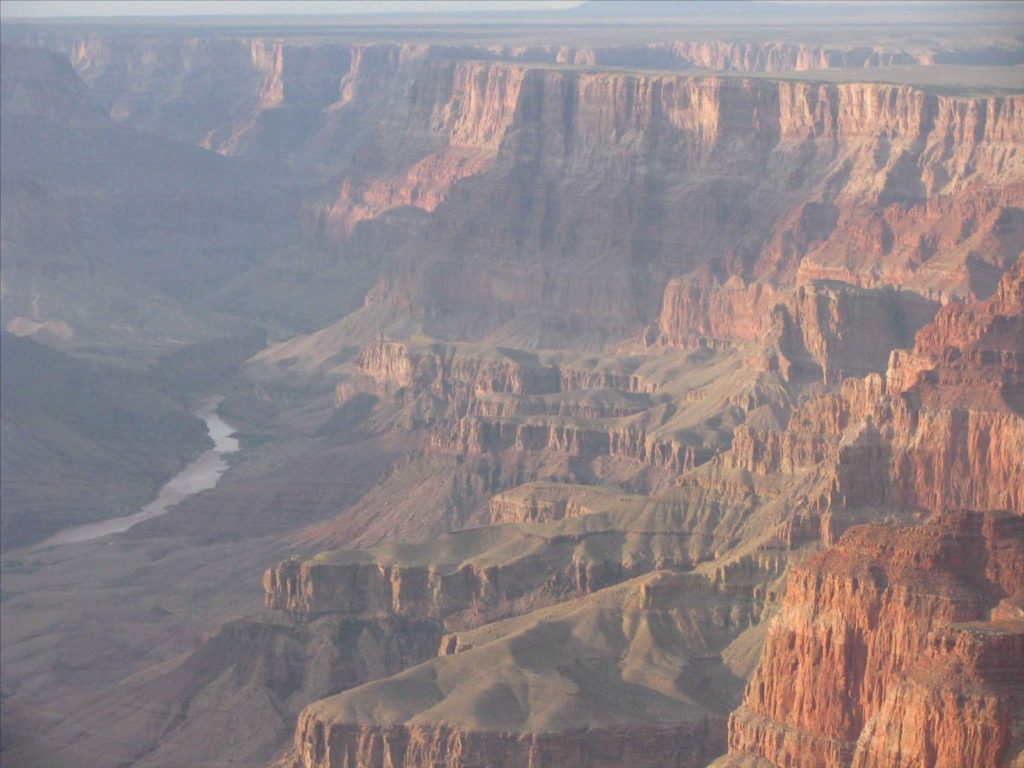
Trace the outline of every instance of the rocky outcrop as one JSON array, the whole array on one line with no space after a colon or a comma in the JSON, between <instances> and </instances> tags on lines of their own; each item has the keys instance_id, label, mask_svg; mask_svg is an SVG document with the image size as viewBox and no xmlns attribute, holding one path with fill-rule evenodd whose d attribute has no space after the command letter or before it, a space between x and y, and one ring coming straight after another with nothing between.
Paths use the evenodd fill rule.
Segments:
<instances>
[{"instance_id":1,"label":"rocky outcrop","mask_svg":"<svg viewBox=\"0 0 1024 768\"><path fill-rule=\"evenodd\" d=\"M718 347L759 339L766 348L760 368L781 371L788 379L801 373L821 376L826 383L838 383L845 377L886 371L890 350L911 345L916 331L932 319L939 305L916 294L891 288L869 289L846 283L811 280L802 284L791 295L758 281L745 286L736 276L722 286L706 274L669 281L665 294L660 322L660 343L686 348L703 346Z\"/></svg>"},{"instance_id":2,"label":"rocky outcrop","mask_svg":"<svg viewBox=\"0 0 1024 768\"><path fill-rule=\"evenodd\" d=\"M722 463L729 468L741 469L763 475L778 472L792 473L800 469L813 467L829 458L834 452L827 436L811 432L755 430L741 425L735 432L731 450L722 457Z\"/></svg>"},{"instance_id":3,"label":"rocky outcrop","mask_svg":"<svg viewBox=\"0 0 1024 768\"><path fill-rule=\"evenodd\" d=\"M746 284L736 275L722 285L708 273L699 273L692 276L670 280L665 289L659 321L660 343L683 348L706 346L716 346L755 339L763 333L763 319L775 305L782 301L784 294L765 283Z\"/></svg>"},{"instance_id":4,"label":"rocky outcrop","mask_svg":"<svg viewBox=\"0 0 1024 768\"><path fill-rule=\"evenodd\" d=\"M652 499L593 487L534 482L495 496L491 509L496 523L519 522L458 531L423 544L358 551L337 550L309 558L294 557L266 571L263 581L266 607L308 618L331 613L353 616L392 614L444 621L451 629L473 627L500 617L517 615L593 592L657 569L689 569L714 557L733 537L735 528L752 515L762 501L749 481L719 488L705 478ZM735 595L760 590L754 597L765 599L763 584L780 576L788 555L776 548L749 552L712 570L707 579L722 594ZM740 614L732 618L720 617L724 626L742 625Z\"/></svg>"},{"instance_id":5,"label":"rocky outcrop","mask_svg":"<svg viewBox=\"0 0 1024 768\"><path fill-rule=\"evenodd\" d=\"M928 764L943 764L940 755L955 763L971 754L987 765L1009 764L1008 746L1017 738L1010 726L1024 681L1018 659L1024 625L971 625L987 619L992 606L1010 591L1019 589L1020 574L1008 576L1024 552L1024 518L959 512L919 528L895 528L878 525L851 529L834 547L791 570L783 609L768 635L762 657L741 706L730 719L730 754L756 756L776 766L910 765L924 756ZM936 718L932 703L947 717ZM957 675L942 679L942 668Z\"/></svg>"},{"instance_id":6,"label":"rocky outcrop","mask_svg":"<svg viewBox=\"0 0 1024 768\"><path fill-rule=\"evenodd\" d=\"M492 524L535 522L547 522L612 510L620 512L642 504L645 497L616 494L607 490L590 486L532 482L491 497L489 506Z\"/></svg>"},{"instance_id":7,"label":"rocky outcrop","mask_svg":"<svg viewBox=\"0 0 1024 768\"><path fill-rule=\"evenodd\" d=\"M361 349L356 362L357 370L371 378L386 392L408 387L417 395L426 392L457 403L488 394L507 394L519 396L552 394L560 392L602 389L614 389L630 393L655 393L658 385L629 369L639 366L636 360L608 359L586 366L582 363L560 363L545 355L503 348L488 349L455 343L422 343L378 340Z\"/></svg>"},{"instance_id":8,"label":"rocky outcrop","mask_svg":"<svg viewBox=\"0 0 1024 768\"><path fill-rule=\"evenodd\" d=\"M293 756L277 765L281 768L427 768L441 764L449 768L469 768L480 765L514 766L518 765L569 766L584 768L613 768L624 765L653 768L671 765L683 768L701 768L714 753L713 745L722 738L721 722L710 720L667 727L591 728L572 732L517 734L497 732L470 732L450 726L409 724L392 726L324 724L313 710L307 710L300 717Z\"/></svg>"},{"instance_id":9,"label":"rocky outcrop","mask_svg":"<svg viewBox=\"0 0 1024 768\"><path fill-rule=\"evenodd\" d=\"M466 61L436 61L427 66L408 66L406 60L417 56L416 52L358 48L353 51L352 67L341 84L341 97L330 109L362 108L370 88L390 90L407 85L413 99L403 99L400 106L412 121L423 121L429 136L423 150L433 150L406 167L397 167L395 173L363 180L361 172L343 183L339 196L325 214L329 234L338 239L348 238L357 224L400 206L412 206L431 213L442 203L458 180L481 174L492 167L497 158L499 144L510 129L515 113L513 108L525 73L521 68ZM402 119L403 131L413 127ZM380 62L385 56L387 62L381 72ZM411 137L423 145L423 136ZM394 122L395 114L386 119Z\"/></svg>"},{"instance_id":10,"label":"rocky outcrop","mask_svg":"<svg viewBox=\"0 0 1024 768\"><path fill-rule=\"evenodd\" d=\"M358 370L376 381L385 389L408 388L416 395L426 392L459 405L475 397L495 393L517 396L559 392L562 374L556 365L542 363L538 356L511 350L476 355L468 354L457 345L439 343L422 347L413 347L404 343L381 340L364 348L357 359Z\"/></svg>"},{"instance_id":11,"label":"rocky outcrop","mask_svg":"<svg viewBox=\"0 0 1024 768\"><path fill-rule=\"evenodd\" d=\"M885 371L891 350L910 345L917 331L934 317L938 305L910 292L903 292L890 288L862 290L844 283L828 283L815 281L800 286L791 301L790 310L795 325L800 328L802 347L819 368L826 383L839 383L843 378Z\"/></svg>"},{"instance_id":12,"label":"rocky outcrop","mask_svg":"<svg viewBox=\"0 0 1024 768\"><path fill-rule=\"evenodd\" d=\"M737 690L736 680L724 668L718 655L729 639L759 622L763 597L751 599L750 589L715 589L702 577L659 572L578 600L446 638L440 657L387 680L312 704L301 716L292 751L280 766L311 768L345 765L425 767L444 760L446 765L577 765L609 768L622 764L704 766L723 739L721 708ZM663 674L646 675L633 661L653 652L661 654ZM510 656L517 667L533 670L524 677L508 677ZM615 723L602 714L610 702L619 713ZM688 670L673 677L672 669Z\"/></svg>"},{"instance_id":13,"label":"rocky outcrop","mask_svg":"<svg viewBox=\"0 0 1024 768\"><path fill-rule=\"evenodd\" d=\"M566 535L549 539L514 533L504 537L500 529L479 529L454 535L442 542L443 551L425 555L430 560L422 564L367 561L359 552L352 557L326 555L309 560L291 558L266 571L263 578L266 607L308 617L329 613L357 616L382 613L447 621L454 626L470 626L576 595L591 592L643 571L648 565L639 561L624 565L621 556L590 556L581 536ZM501 561L488 565L490 547L498 554L507 546L513 553ZM464 548L463 556L452 559L452 553Z\"/></svg>"},{"instance_id":14,"label":"rocky outcrop","mask_svg":"<svg viewBox=\"0 0 1024 768\"><path fill-rule=\"evenodd\" d=\"M1024 623L964 623L933 633L923 657L887 696L877 714L867 722L858 743L852 763L855 768L877 768L928 764L994 766L1019 764L1024 753L1017 727L1024 715Z\"/></svg>"},{"instance_id":15,"label":"rocky outcrop","mask_svg":"<svg viewBox=\"0 0 1024 768\"><path fill-rule=\"evenodd\" d=\"M700 445L688 445L672 439L663 439L626 426L590 427L569 422L530 422L474 417L465 417L434 433L433 443L436 447L470 453L497 452L510 448L520 452L550 451L591 459L604 456L638 462L677 474L688 471L710 459L715 452Z\"/></svg>"},{"instance_id":16,"label":"rocky outcrop","mask_svg":"<svg viewBox=\"0 0 1024 768\"><path fill-rule=\"evenodd\" d=\"M912 355L893 354L887 379L900 404L920 403L921 416L897 409L893 411L899 432L921 436L918 440L897 446L894 455L894 496L898 502L916 502L934 510L959 506L978 509L1007 509L1024 513L1020 462L1015 459L1024 447L1024 420L1021 416L1024 387L1024 301L1024 260L1019 260L1004 276L996 292L984 302L944 307L933 324L921 329Z\"/></svg>"},{"instance_id":17,"label":"rocky outcrop","mask_svg":"<svg viewBox=\"0 0 1024 768\"><path fill-rule=\"evenodd\" d=\"M968 303L954 302L943 307L932 323L918 333L913 351L897 351L892 357L888 372L889 386L896 392L920 391L931 401L951 400L950 395L965 398L973 403L1002 402L1019 411L1024 407L1024 259L1019 259L1006 273L991 296L983 302Z\"/></svg>"},{"instance_id":18,"label":"rocky outcrop","mask_svg":"<svg viewBox=\"0 0 1024 768\"><path fill-rule=\"evenodd\" d=\"M648 434L645 429L622 422L621 418L640 414L653 406L647 394L657 391L657 384L635 372L639 361L609 358L607 364L594 361L559 363L550 356L499 348L488 353L469 345L435 343L419 344L379 340L362 349L355 367L364 380L347 381L337 387L336 404L343 405L361 385L411 404L420 416L417 425L430 424L433 447L465 454L497 453L511 448L519 452L552 452L593 460L602 457L632 461L679 474L707 460L714 452L704 445Z\"/></svg>"},{"instance_id":19,"label":"rocky outcrop","mask_svg":"<svg viewBox=\"0 0 1024 768\"><path fill-rule=\"evenodd\" d=\"M741 425L735 432L732 451L720 459L725 466L761 473L792 472L824 463L832 474L828 488L816 503L819 509L865 506L906 510L1005 509L1024 514L1024 471L1016 458L1024 449L1024 421L1019 412L1022 387L1021 358L1024 347L1024 313L1020 299L1024 275L1020 261L1004 277L997 291L986 301L944 306L933 323L920 329L914 351L894 350L885 378L874 373L862 379L845 379L837 392L812 398L795 410L785 431L752 429Z\"/></svg>"},{"instance_id":20,"label":"rocky outcrop","mask_svg":"<svg viewBox=\"0 0 1024 768\"><path fill-rule=\"evenodd\" d=\"M289 560L265 572L264 585L267 607L305 615L340 613L351 615L386 613L419 617L443 618L483 601L499 602L502 597L496 582L499 574L497 567L489 570L467 566L452 573L444 573L429 566L423 567L361 563L334 565L297 560ZM511 585L508 587L522 590L525 584Z\"/></svg>"}]
</instances>

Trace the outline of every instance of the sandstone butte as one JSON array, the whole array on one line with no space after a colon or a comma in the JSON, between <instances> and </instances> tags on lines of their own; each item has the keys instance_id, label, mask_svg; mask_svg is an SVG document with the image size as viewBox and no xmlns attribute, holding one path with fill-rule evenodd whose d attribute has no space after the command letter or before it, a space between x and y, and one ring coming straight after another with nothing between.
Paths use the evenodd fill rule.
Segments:
<instances>
[{"instance_id":1,"label":"sandstone butte","mask_svg":"<svg viewBox=\"0 0 1024 768\"><path fill-rule=\"evenodd\" d=\"M410 450L358 504L295 533L296 547L326 551L282 560L263 575L267 617L230 622L177 669L125 687L141 732L202 732L201 716L180 705L240 692L297 728L278 764L284 768L381 768L763 766L1021 765L1024 689L1024 258L1024 96L953 95L914 86L586 70L608 64L703 66L752 73L912 63L916 54L803 45L694 42L634 47L350 45L230 37L154 43L101 33L80 37L42 29L37 38L69 56L74 69L48 58L43 77L79 95L87 82L121 125L242 159L274 153L317 192L302 205L302 236L360 275L341 321L265 348L245 366L254 392L290 376L322 377L334 387L334 427L390 456ZM183 71L210 71L210 90L234 108L225 116L189 110ZM33 118L53 107L11 87L13 104ZM286 112L304 141L283 144L272 126ZM312 280L320 267L297 256L288 266ZM81 121L106 132L103 113L83 108ZM264 499L219 496L257 511ZM413 530L421 544L394 543Z\"/></svg>"}]
</instances>

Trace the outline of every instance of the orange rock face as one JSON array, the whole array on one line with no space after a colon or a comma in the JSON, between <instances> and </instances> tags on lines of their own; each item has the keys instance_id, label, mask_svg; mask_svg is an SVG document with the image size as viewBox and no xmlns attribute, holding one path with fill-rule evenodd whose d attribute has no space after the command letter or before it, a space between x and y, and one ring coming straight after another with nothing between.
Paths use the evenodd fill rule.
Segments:
<instances>
[{"instance_id":1,"label":"orange rock face","mask_svg":"<svg viewBox=\"0 0 1024 768\"><path fill-rule=\"evenodd\" d=\"M913 351L895 350L885 377L873 374L863 379L846 379L836 393L811 398L794 412L785 431L736 429L732 452L724 457L725 464L761 473L790 472L825 461L832 467L832 483L816 505L823 510L835 507L890 506L894 509L936 512L961 508L1011 511L1024 515L1024 420L1019 413L1022 390L1021 358L1024 351L1024 315L1019 298L1024 275L1020 261L1006 275L991 298L970 304L953 303L941 309L934 322L921 328Z\"/></svg>"},{"instance_id":2,"label":"orange rock face","mask_svg":"<svg viewBox=\"0 0 1024 768\"><path fill-rule=\"evenodd\" d=\"M894 351L886 378L846 379L838 393L812 399L795 412L785 433L738 430L729 461L750 471L791 473L820 461L833 468L830 488L818 508L837 510L864 505L935 513L930 523L914 528L874 525L852 528L839 538L830 513L823 514L822 537L838 544L791 569L783 609L768 634L759 665L730 724L728 767L755 758L776 766L877 766L1016 765L1021 758L1019 724L1024 714L1024 621L1019 606L1024 594L1024 421L1020 414L1024 265L1019 260L988 299L970 304L950 304L918 332L914 351ZM949 511L965 507L984 512Z\"/></svg>"},{"instance_id":3,"label":"orange rock face","mask_svg":"<svg viewBox=\"0 0 1024 768\"><path fill-rule=\"evenodd\" d=\"M985 623L994 604L1020 589L1020 559L1024 553L1024 518L960 512L915 529L870 525L850 530L835 547L792 569L783 610L768 635L762 657L742 704L730 720L730 753L756 755L775 765L804 766L895 765L952 764L1009 765L1015 718L1019 720L1024 668L1019 662L1024 633L1024 622Z\"/></svg>"},{"instance_id":4,"label":"orange rock face","mask_svg":"<svg viewBox=\"0 0 1024 768\"><path fill-rule=\"evenodd\" d=\"M979 766L1018 765L1022 755L1017 731L1024 713L1024 674L1024 628L1018 623L976 623L959 625L934 634L922 660L916 663L886 698L878 713L864 726L852 763L855 768L882 768L921 765L974 765Z\"/></svg>"}]
</instances>

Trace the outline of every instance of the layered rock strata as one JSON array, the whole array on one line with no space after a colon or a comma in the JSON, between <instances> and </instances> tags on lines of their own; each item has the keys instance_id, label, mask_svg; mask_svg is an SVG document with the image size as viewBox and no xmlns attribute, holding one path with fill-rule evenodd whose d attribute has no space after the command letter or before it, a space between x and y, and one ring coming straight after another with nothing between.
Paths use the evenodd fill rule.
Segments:
<instances>
[{"instance_id":1,"label":"layered rock strata","mask_svg":"<svg viewBox=\"0 0 1024 768\"><path fill-rule=\"evenodd\" d=\"M722 737L722 723L710 720L671 727L629 727L585 728L574 732L536 733L521 735L497 732L471 733L442 724L404 725L384 727L373 725L324 725L315 712L307 710L301 715L297 728L301 742L295 749L296 757L278 764L280 768L384 768L391 766L418 768L440 765L462 768L480 765L498 765L579 766L583 768L616 768L625 764L642 768L660 768L666 765L697 768L705 763Z\"/></svg>"},{"instance_id":2,"label":"layered rock strata","mask_svg":"<svg viewBox=\"0 0 1024 768\"><path fill-rule=\"evenodd\" d=\"M863 379L846 379L837 393L812 398L794 412L786 430L757 430L742 426L736 430L732 451L720 460L727 466L763 473L792 472L825 462L833 468L830 483L815 505L821 512L834 507L889 506L895 509L938 511L960 508L1005 509L1024 514L1024 470L1018 458L1024 450L1024 419L1020 413L1023 384L1021 361L1024 348L1024 306L1021 302L1024 266L1020 260L1006 274L994 294L983 302L949 304L939 312L934 322L920 329L913 351L894 350L886 376L870 375Z\"/></svg>"},{"instance_id":3,"label":"layered rock strata","mask_svg":"<svg viewBox=\"0 0 1024 768\"><path fill-rule=\"evenodd\" d=\"M760 664L749 685L743 704L730 719L730 753L757 756L772 765L817 766L948 764L1009 765L1020 745L1012 725L1024 704L1024 667L1019 662L1024 635L1022 622L985 623L994 603L1020 589L1020 565L1024 550L1024 519L995 514L953 513L919 528L895 528L877 525L852 529L831 549L792 569L783 608L767 637Z\"/></svg>"},{"instance_id":4,"label":"layered rock strata","mask_svg":"<svg viewBox=\"0 0 1024 768\"><path fill-rule=\"evenodd\" d=\"M547 522L612 510L621 511L640 502L639 497L613 493L604 489L587 486L574 486L563 484L532 482L492 497L489 504L491 522L495 524L533 522Z\"/></svg>"},{"instance_id":5,"label":"layered rock strata","mask_svg":"<svg viewBox=\"0 0 1024 768\"><path fill-rule=\"evenodd\" d=\"M703 579L661 573L529 616L511 619L458 636L457 650L392 678L312 705L301 715L293 751L280 765L298 768L345 766L424 768L440 761L457 768L483 764L518 765L575 765L602 768L625 764L699 766L705 764L723 738L721 711L737 690L737 681L725 670L719 655L730 639L760 620L748 596L729 596L711 589ZM635 662L653 652L659 654L665 675L647 674ZM732 626L716 617L745 612L748 618ZM604 709L612 701L618 716L610 720ZM518 659L510 668L507 653ZM683 669L673 680L669 670Z\"/></svg>"}]
</instances>

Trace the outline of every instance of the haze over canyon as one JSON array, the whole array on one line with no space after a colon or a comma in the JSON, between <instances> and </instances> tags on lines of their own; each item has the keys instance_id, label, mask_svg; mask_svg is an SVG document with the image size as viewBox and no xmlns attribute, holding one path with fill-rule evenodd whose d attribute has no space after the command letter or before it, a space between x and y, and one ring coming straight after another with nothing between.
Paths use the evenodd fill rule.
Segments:
<instances>
[{"instance_id":1,"label":"haze over canyon","mask_svg":"<svg viewBox=\"0 0 1024 768\"><path fill-rule=\"evenodd\" d=\"M820 768L1024 767L1024 13L1017 3L588 2L569 8L339 16L3 19L0 70L2 327L0 579L0 763L11 768Z\"/></svg>"}]
</instances>

